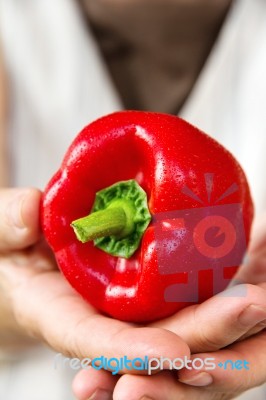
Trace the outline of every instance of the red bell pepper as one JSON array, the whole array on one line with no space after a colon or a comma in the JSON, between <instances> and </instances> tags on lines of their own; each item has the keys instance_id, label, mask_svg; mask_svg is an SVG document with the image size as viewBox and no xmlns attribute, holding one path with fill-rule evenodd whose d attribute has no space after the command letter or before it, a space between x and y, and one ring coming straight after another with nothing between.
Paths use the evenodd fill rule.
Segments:
<instances>
[{"instance_id":1,"label":"red bell pepper","mask_svg":"<svg viewBox=\"0 0 266 400\"><path fill-rule=\"evenodd\" d=\"M184 307L196 302L201 302L214 294L216 288L223 289L236 271L248 243L253 215L253 207L248 184L243 171L232 155L214 140L180 118L165 114L134 111L124 111L105 116L85 127L72 143L65 156L61 167L48 184L43 196L41 211L41 220L44 234L56 257L59 267L72 286L88 301L103 313L122 320L145 322L168 316ZM213 278L219 268L220 275L218 287ZM197 272L191 282L193 270ZM234 257L238 251L238 260Z\"/></svg>"}]
</instances>

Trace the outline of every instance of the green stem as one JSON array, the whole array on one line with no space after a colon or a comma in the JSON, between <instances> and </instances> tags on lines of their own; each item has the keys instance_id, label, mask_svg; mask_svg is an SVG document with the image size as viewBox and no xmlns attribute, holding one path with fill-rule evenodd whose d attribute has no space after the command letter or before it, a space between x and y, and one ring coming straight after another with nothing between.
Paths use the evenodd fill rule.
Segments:
<instances>
[{"instance_id":1,"label":"green stem","mask_svg":"<svg viewBox=\"0 0 266 400\"><path fill-rule=\"evenodd\" d=\"M106 209L94 212L87 216L73 221L71 225L75 232L78 239L83 243L100 238L108 236L114 236L117 238L121 238L130 234L134 228L134 210L128 201L123 200L119 200L114 202Z\"/></svg>"},{"instance_id":2,"label":"green stem","mask_svg":"<svg viewBox=\"0 0 266 400\"><path fill-rule=\"evenodd\" d=\"M151 216L147 202L147 196L145 192L134 179L126 181L121 181L101 190L96 193L95 200L90 215L73 221L71 225L75 232L77 239L84 243L88 241L93 240L95 246L109 254L119 257L130 258L138 248L142 237L151 220Z\"/></svg>"}]
</instances>

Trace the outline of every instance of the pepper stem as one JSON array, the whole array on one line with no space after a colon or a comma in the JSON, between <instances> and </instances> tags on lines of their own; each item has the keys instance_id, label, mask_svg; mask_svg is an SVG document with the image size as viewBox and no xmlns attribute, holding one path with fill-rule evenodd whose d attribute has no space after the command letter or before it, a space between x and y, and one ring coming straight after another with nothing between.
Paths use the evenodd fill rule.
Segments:
<instances>
[{"instance_id":1,"label":"pepper stem","mask_svg":"<svg viewBox=\"0 0 266 400\"><path fill-rule=\"evenodd\" d=\"M123 200L119 200L114 202L106 209L94 212L87 216L76 220L71 223L78 239L83 243L100 238L108 236L114 236L119 239L131 234L134 228L134 210L130 202Z\"/></svg>"},{"instance_id":2,"label":"pepper stem","mask_svg":"<svg viewBox=\"0 0 266 400\"><path fill-rule=\"evenodd\" d=\"M95 246L109 254L119 257L130 258L138 248L142 237L151 220L151 215L148 208L147 199L147 195L135 180L129 180L127 181L121 181L96 193L95 200L90 215L78 219L72 222L71 225L76 235L77 239L84 243L93 239Z\"/></svg>"}]
</instances>

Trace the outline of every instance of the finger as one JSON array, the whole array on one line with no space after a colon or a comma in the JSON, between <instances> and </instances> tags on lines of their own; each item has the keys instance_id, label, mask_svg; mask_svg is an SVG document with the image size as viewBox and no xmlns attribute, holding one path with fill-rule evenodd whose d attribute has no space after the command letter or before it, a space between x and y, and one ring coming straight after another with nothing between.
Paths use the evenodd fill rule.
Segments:
<instances>
[{"instance_id":1,"label":"finger","mask_svg":"<svg viewBox=\"0 0 266 400\"><path fill-rule=\"evenodd\" d=\"M263 320L263 321L254 326L253 328L248 331L237 340L238 341L239 341L243 340L260 332L266 328L266 320Z\"/></svg>"},{"instance_id":2,"label":"finger","mask_svg":"<svg viewBox=\"0 0 266 400\"><path fill-rule=\"evenodd\" d=\"M113 376L110 372L102 370L96 370L92 368L88 370L82 370L78 372L73 381L72 385L72 389L75 396L78 400L87 400L90 398L105 400L112 400L113 396L112 394L115 386L119 377Z\"/></svg>"},{"instance_id":3,"label":"finger","mask_svg":"<svg viewBox=\"0 0 266 400\"><path fill-rule=\"evenodd\" d=\"M30 188L25 189L2 189L0 192L0 252L6 252L12 250L25 248L36 242L40 236L39 219L39 207L41 195L41 192L36 189Z\"/></svg>"},{"instance_id":4,"label":"finger","mask_svg":"<svg viewBox=\"0 0 266 400\"><path fill-rule=\"evenodd\" d=\"M181 399L198 400L219 400L218 396L214 397L209 391L205 391L204 388L197 388L178 382L176 375L169 372L169 371L165 371L158 374L151 376L123 375L117 383L114 390L113 397L114 400L121 400L125 399L130 400L177 400ZM220 399L226 400L225 396Z\"/></svg>"},{"instance_id":5,"label":"finger","mask_svg":"<svg viewBox=\"0 0 266 400\"><path fill-rule=\"evenodd\" d=\"M14 290L12 292L13 307L18 324L26 329L33 335L39 337L47 343L58 352L70 357L76 357L80 359L88 357L92 359L103 356L109 359L113 357L120 359L126 356L130 359L137 358L167 356L165 357L189 356L190 352L186 343L173 333L163 329L155 328L139 327L98 314L96 310L82 299L61 276L59 272L49 272L44 274L38 274L31 279L21 280L17 287L13 281ZM7 267L10 273L12 267ZM141 371L130 371L137 373Z\"/></svg>"},{"instance_id":6,"label":"finger","mask_svg":"<svg viewBox=\"0 0 266 400\"><path fill-rule=\"evenodd\" d=\"M231 344L266 319L266 300L265 289L258 286L247 284L235 286L209 299L201 304L188 307L168 318L154 323L150 326L157 327L163 327L170 330L180 336L189 346L192 353L204 351L213 351Z\"/></svg>"},{"instance_id":7,"label":"finger","mask_svg":"<svg viewBox=\"0 0 266 400\"><path fill-rule=\"evenodd\" d=\"M266 330L246 340L232 345L218 352L197 354L190 358L200 358L203 360L207 357L211 357L215 359L215 368L211 370L204 368L200 371L195 369L189 370L185 368L179 371L179 380L184 383L194 386L206 387L209 391L230 392L240 393L256 386L261 385L266 382Z\"/></svg>"},{"instance_id":8,"label":"finger","mask_svg":"<svg viewBox=\"0 0 266 400\"><path fill-rule=\"evenodd\" d=\"M125 398L129 400L177 400L181 399L200 400L224 400L234 398L241 393L256 386L263 384L266 380L266 361L265 357L266 345L266 333L264 332L245 341L231 346L227 349L212 353L196 354L191 357L191 360L199 359L204 360L207 358L215 359L215 369L210 370L205 368L191 370L184 368L176 372L165 371L156 375L149 376L123 375L119 380L114 390L113 396L114 400L121 400ZM218 366L221 362L223 367ZM231 365L235 365L233 370Z\"/></svg>"}]
</instances>

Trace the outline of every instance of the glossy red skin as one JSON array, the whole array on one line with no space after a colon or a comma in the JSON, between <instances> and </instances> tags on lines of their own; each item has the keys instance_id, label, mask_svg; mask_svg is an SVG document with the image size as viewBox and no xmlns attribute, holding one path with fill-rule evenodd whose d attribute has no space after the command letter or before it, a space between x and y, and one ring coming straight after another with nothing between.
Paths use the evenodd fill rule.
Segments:
<instances>
[{"instance_id":1,"label":"glossy red skin","mask_svg":"<svg viewBox=\"0 0 266 400\"><path fill-rule=\"evenodd\" d=\"M219 204L241 203L243 207L244 222L247 242L248 242L253 215L253 207L249 189L244 173L234 157L214 140L178 117L163 114L132 111L124 111L105 116L84 128L71 145L63 161L61 168L50 181L43 196L41 211L41 218L44 235L55 254L59 267L72 286L88 301L100 311L115 318L128 321L145 322L168 316L193 303L177 302L164 302L164 291L171 283L184 282L187 273L164 275L159 273L154 238L154 226L151 222L143 237L140 247L134 255L128 260L112 256L95 247L92 242L83 244L77 240L70 224L73 220L89 214L97 191L123 180L136 179L147 194L149 208L152 215L164 211L188 209L199 207L199 203L182 193L185 184L207 203L207 198L204 175L207 171L214 174L213 198L219 198L232 183L237 183L240 188L237 192L222 200ZM203 273L199 296L199 303L210 296L211 278Z\"/></svg>"}]
</instances>

